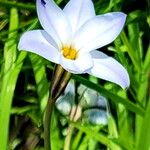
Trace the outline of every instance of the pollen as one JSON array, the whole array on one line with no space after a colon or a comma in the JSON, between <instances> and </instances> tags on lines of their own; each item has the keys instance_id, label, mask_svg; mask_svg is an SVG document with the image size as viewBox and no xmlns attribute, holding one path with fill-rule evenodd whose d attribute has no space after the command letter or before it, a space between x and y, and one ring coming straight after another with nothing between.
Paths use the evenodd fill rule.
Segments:
<instances>
[{"instance_id":1,"label":"pollen","mask_svg":"<svg viewBox=\"0 0 150 150\"><path fill-rule=\"evenodd\" d=\"M64 57L68 59L75 60L77 56L77 52L74 48L66 46L62 47L62 53Z\"/></svg>"}]
</instances>

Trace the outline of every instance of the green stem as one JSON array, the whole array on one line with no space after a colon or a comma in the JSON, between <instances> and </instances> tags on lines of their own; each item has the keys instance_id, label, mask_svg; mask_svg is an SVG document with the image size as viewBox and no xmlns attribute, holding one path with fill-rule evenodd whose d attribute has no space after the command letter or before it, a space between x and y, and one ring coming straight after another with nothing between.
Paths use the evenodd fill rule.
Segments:
<instances>
[{"instance_id":1,"label":"green stem","mask_svg":"<svg viewBox=\"0 0 150 150\"><path fill-rule=\"evenodd\" d=\"M69 128L68 127L68 132L66 138L65 139L64 146L64 150L70 150L70 145L73 132L74 128L71 124Z\"/></svg>"},{"instance_id":2,"label":"green stem","mask_svg":"<svg viewBox=\"0 0 150 150\"><path fill-rule=\"evenodd\" d=\"M67 135L65 139L64 146L64 150L70 150L71 148L71 142L72 136L74 129L74 128L70 123L68 130ZM81 116L81 110L80 103L75 107L73 107L70 113L70 121L76 122Z\"/></svg>"},{"instance_id":3,"label":"green stem","mask_svg":"<svg viewBox=\"0 0 150 150\"><path fill-rule=\"evenodd\" d=\"M52 114L55 103L55 100L50 98L49 99L47 103L45 115L44 124L44 144L45 150L51 150L51 142L50 144L51 141L50 136L51 126Z\"/></svg>"},{"instance_id":4,"label":"green stem","mask_svg":"<svg viewBox=\"0 0 150 150\"><path fill-rule=\"evenodd\" d=\"M56 67L55 67L52 79L51 87L50 91L50 95L48 101L45 114L44 123L44 142L45 150L51 150L51 143L50 143L51 141L50 136L51 126L52 114L53 108L55 104L55 102L60 95L61 95L68 83L70 79L71 75L71 74L63 69L60 65L56 65Z\"/></svg>"}]
</instances>

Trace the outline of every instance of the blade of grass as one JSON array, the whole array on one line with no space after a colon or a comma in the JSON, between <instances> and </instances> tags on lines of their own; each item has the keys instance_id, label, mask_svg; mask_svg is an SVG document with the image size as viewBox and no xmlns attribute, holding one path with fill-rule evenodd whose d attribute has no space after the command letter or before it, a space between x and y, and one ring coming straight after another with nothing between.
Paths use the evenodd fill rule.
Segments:
<instances>
[{"instance_id":1,"label":"blade of grass","mask_svg":"<svg viewBox=\"0 0 150 150\"><path fill-rule=\"evenodd\" d=\"M119 137L121 141L127 144L130 150L133 149L133 130L130 128L131 124L130 120L129 120L130 118L127 110L122 104L118 104L118 110L117 108L118 112L117 111L118 115L118 123L119 133ZM126 137L128 137L128 141L127 142Z\"/></svg>"},{"instance_id":2,"label":"blade of grass","mask_svg":"<svg viewBox=\"0 0 150 150\"><path fill-rule=\"evenodd\" d=\"M39 108L42 114L44 112L47 102L49 94L49 85L46 77L46 73L45 66L41 58L37 55L33 54L29 54L29 57L31 61L34 73L36 83L37 87L37 91L39 98Z\"/></svg>"},{"instance_id":3,"label":"blade of grass","mask_svg":"<svg viewBox=\"0 0 150 150\"><path fill-rule=\"evenodd\" d=\"M138 101L143 105L144 108L146 105L146 100L147 98L149 93L147 92L149 92L148 89L149 82L147 81L149 81L150 65L150 46L149 46L147 51L143 66L143 71L141 75L140 83L137 93L137 97ZM142 127L143 117L139 116L138 114L136 117L136 127L135 125L136 133L136 142L138 142L140 135L140 134Z\"/></svg>"},{"instance_id":4,"label":"blade of grass","mask_svg":"<svg viewBox=\"0 0 150 150\"><path fill-rule=\"evenodd\" d=\"M61 135L60 130L57 129L60 128L59 123L59 113L58 115L57 111L54 110L52 118L52 123L51 128L52 126L51 133L51 142L52 150L62 150L63 148L63 144L64 140L63 142Z\"/></svg>"},{"instance_id":5,"label":"blade of grass","mask_svg":"<svg viewBox=\"0 0 150 150\"><path fill-rule=\"evenodd\" d=\"M149 44L146 55L144 63L144 70L150 70L150 44Z\"/></svg>"},{"instance_id":6,"label":"blade of grass","mask_svg":"<svg viewBox=\"0 0 150 150\"><path fill-rule=\"evenodd\" d=\"M79 124L75 123L71 123L73 126L86 134L91 138L92 138L101 143L109 147L110 147L110 144L115 143L106 136L101 133L97 132L99 133L94 132L93 134L93 130L90 129L90 128L82 126Z\"/></svg>"},{"instance_id":7,"label":"blade of grass","mask_svg":"<svg viewBox=\"0 0 150 150\"><path fill-rule=\"evenodd\" d=\"M118 132L116 123L114 119L111 115L109 115L108 120L108 129L109 137L112 138L118 138ZM121 149L117 144L113 143L110 144L110 149L113 150L121 150Z\"/></svg>"},{"instance_id":8,"label":"blade of grass","mask_svg":"<svg viewBox=\"0 0 150 150\"><path fill-rule=\"evenodd\" d=\"M0 98L0 124L3 125L4 128L0 128L0 138L1 136L0 145L0 149L5 150L7 149L7 146L9 122L10 113L11 105L12 100L15 87L17 78L16 77L18 74L18 70L19 70L21 66L19 65L18 64L18 69L15 69L16 53L16 45L15 40L13 40L10 42L5 43L4 52L4 59L3 70L2 68L3 73L1 77L2 78ZM18 23L18 14L17 9L13 8L10 11L10 23L9 30L12 30L17 28L19 24ZM13 37L15 38L17 36L17 32L12 32L14 33L9 34L8 38Z\"/></svg>"},{"instance_id":9,"label":"blade of grass","mask_svg":"<svg viewBox=\"0 0 150 150\"><path fill-rule=\"evenodd\" d=\"M16 29L10 31L6 30L0 32L0 37L2 40L3 36L10 34L12 32L18 31L20 29L27 28L27 26L31 26L36 20L37 22L37 19L33 19L27 22L22 25L21 25Z\"/></svg>"},{"instance_id":10,"label":"blade of grass","mask_svg":"<svg viewBox=\"0 0 150 150\"><path fill-rule=\"evenodd\" d=\"M118 104L119 103L123 104L127 109L140 115L144 115L144 111L145 113L144 109L131 102L130 100L123 98L113 93L108 90L107 90L101 86L97 84L95 84L82 77L77 75L73 75L73 78L77 81L90 88L95 90L101 94L102 94L106 97L113 101L114 102Z\"/></svg>"},{"instance_id":11,"label":"blade of grass","mask_svg":"<svg viewBox=\"0 0 150 150\"><path fill-rule=\"evenodd\" d=\"M150 141L149 143L150 137L150 116L149 118L150 110L150 99L149 97L149 101L146 112L144 119L142 123L140 135L137 146L136 150L149 150L150 148Z\"/></svg>"},{"instance_id":12,"label":"blade of grass","mask_svg":"<svg viewBox=\"0 0 150 150\"><path fill-rule=\"evenodd\" d=\"M24 59L25 59L27 53L25 52L19 52L21 53L17 54L17 44L15 39L17 36L17 32L16 31L12 32L8 35L8 38L14 38L14 40L8 41L9 42L5 43L4 52L4 59L1 71L1 80L0 99L0 124L4 126L0 128L0 150L5 150L7 149L8 133L9 127L9 123L11 108L12 101L13 99L14 91L19 73L22 67ZM17 29L19 24L18 19L18 12L16 8L12 8L10 11L10 22L9 31ZM28 29L33 29L37 24L37 22L36 22Z\"/></svg>"},{"instance_id":13,"label":"blade of grass","mask_svg":"<svg viewBox=\"0 0 150 150\"><path fill-rule=\"evenodd\" d=\"M132 49L136 50L134 52L135 57L136 55L138 62L139 60L140 67L142 64L143 53L142 44L141 33L139 28L139 24L137 23L131 23L133 24L129 24L128 27L129 38L129 42L132 47Z\"/></svg>"},{"instance_id":14,"label":"blade of grass","mask_svg":"<svg viewBox=\"0 0 150 150\"><path fill-rule=\"evenodd\" d=\"M72 150L76 150L78 147L80 143L81 139L83 135L83 132L81 131L80 130L74 138L72 142L72 147L71 148Z\"/></svg>"},{"instance_id":15,"label":"blade of grass","mask_svg":"<svg viewBox=\"0 0 150 150\"><path fill-rule=\"evenodd\" d=\"M141 68L140 70L140 64L137 59L137 57L135 57L135 54L133 49L128 40L126 35L124 31L122 31L120 35L122 40L124 44L127 48L127 51L134 65L138 72L140 72Z\"/></svg>"}]
</instances>

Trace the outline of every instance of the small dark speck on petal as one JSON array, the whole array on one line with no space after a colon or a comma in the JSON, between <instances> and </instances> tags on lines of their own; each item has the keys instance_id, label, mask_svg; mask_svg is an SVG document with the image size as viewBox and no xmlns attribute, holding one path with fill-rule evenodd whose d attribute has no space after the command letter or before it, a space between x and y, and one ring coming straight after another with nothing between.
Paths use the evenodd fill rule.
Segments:
<instances>
[{"instance_id":1,"label":"small dark speck on petal","mask_svg":"<svg viewBox=\"0 0 150 150\"><path fill-rule=\"evenodd\" d=\"M47 3L43 0L41 0L42 5L45 5Z\"/></svg>"}]
</instances>

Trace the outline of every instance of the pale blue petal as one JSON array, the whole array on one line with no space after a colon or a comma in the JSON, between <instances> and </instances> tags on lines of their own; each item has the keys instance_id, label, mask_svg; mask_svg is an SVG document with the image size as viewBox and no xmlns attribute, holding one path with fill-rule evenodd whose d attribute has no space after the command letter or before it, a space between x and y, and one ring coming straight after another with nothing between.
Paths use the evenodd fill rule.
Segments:
<instances>
[{"instance_id":1,"label":"pale blue petal","mask_svg":"<svg viewBox=\"0 0 150 150\"><path fill-rule=\"evenodd\" d=\"M88 20L94 17L95 15L94 5L93 4L91 0L70 0L67 4L64 9L64 11L69 20L72 27L72 29L74 33Z\"/></svg>"},{"instance_id":2,"label":"pale blue petal","mask_svg":"<svg viewBox=\"0 0 150 150\"><path fill-rule=\"evenodd\" d=\"M110 43L116 39L116 38L120 33L125 23L126 17L127 16L123 13L119 12L114 12L112 13L108 13L103 15L99 15L91 19L86 23L82 26L76 34L74 38L74 44L77 49L81 49L83 51L92 51L92 50L100 48Z\"/></svg>"},{"instance_id":3,"label":"pale blue petal","mask_svg":"<svg viewBox=\"0 0 150 150\"><path fill-rule=\"evenodd\" d=\"M98 51L93 51L91 52L94 63L94 65L92 69L87 72L88 73L99 78L115 83L119 85L123 88L129 87L130 82L128 73L127 72L125 68L117 61L111 57L109 57L103 53Z\"/></svg>"},{"instance_id":4,"label":"pale blue petal","mask_svg":"<svg viewBox=\"0 0 150 150\"><path fill-rule=\"evenodd\" d=\"M78 93L81 97L80 102L81 107L86 108L93 107L97 107L97 108L99 107L101 109L107 109L107 104L108 106L107 99L103 96L101 95L96 91L85 86L81 84L78 88Z\"/></svg>"},{"instance_id":5,"label":"pale blue petal","mask_svg":"<svg viewBox=\"0 0 150 150\"><path fill-rule=\"evenodd\" d=\"M71 40L72 34L71 27L67 18L65 15L65 13L57 6L53 0L37 0L37 11L40 22L43 27L54 39L59 45L60 47L62 43L63 44L68 44L69 40Z\"/></svg>"},{"instance_id":6,"label":"pale blue petal","mask_svg":"<svg viewBox=\"0 0 150 150\"><path fill-rule=\"evenodd\" d=\"M34 30L26 32L21 36L18 46L19 51L20 50L24 50L27 51L32 52L39 55L44 58L55 63L59 63L60 54L59 50L55 47L56 45L56 44L51 37L48 37L47 33L43 30ZM49 43L51 42L52 44Z\"/></svg>"},{"instance_id":7,"label":"pale blue petal","mask_svg":"<svg viewBox=\"0 0 150 150\"><path fill-rule=\"evenodd\" d=\"M95 125L107 125L108 121L108 119L107 112L103 110L95 109L89 109L85 111L84 110L83 116L83 120L86 120L84 121L89 122Z\"/></svg>"},{"instance_id":8,"label":"pale blue petal","mask_svg":"<svg viewBox=\"0 0 150 150\"><path fill-rule=\"evenodd\" d=\"M65 89L64 94L71 93L73 95L75 95L75 81L74 80L70 80Z\"/></svg>"},{"instance_id":9,"label":"pale blue petal","mask_svg":"<svg viewBox=\"0 0 150 150\"><path fill-rule=\"evenodd\" d=\"M57 99L56 104L57 109L64 115L69 115L73 106L75 103L74 98L75 100L75 87L74 80L70 80L68 84L65 89L64 94L65 95L62 95Z\"/></svg>"},{"instance_id":10,"label":"pale blue petal","mask_svg":"<svg viewBox=\"0 0 150 150\"><path fill-rule=\"evenodd\" d=\"M56 106L59 111L64 115L69 115L71 111L72 107L73 95L71 93L67 93L64 95L59 97L57 101L56 102Z\"/></svg>"},{"instance_id":11,"label":"pale blue petal","mask_svg":"<svg viewBox=\"0 0 150 150\"><path fill-rule=\"evenodd\" d=\"M63 68L69 72L76 74L80 74L84 73L91 68L92 68L93 64L93 61L90 54L86 53L83 55L82 53L81 55L79 54L77 58L78 59L73 60L69 59L64 58L66 57L61 56L60 60L60 64Z\"/></svg>"}]
</instances>

